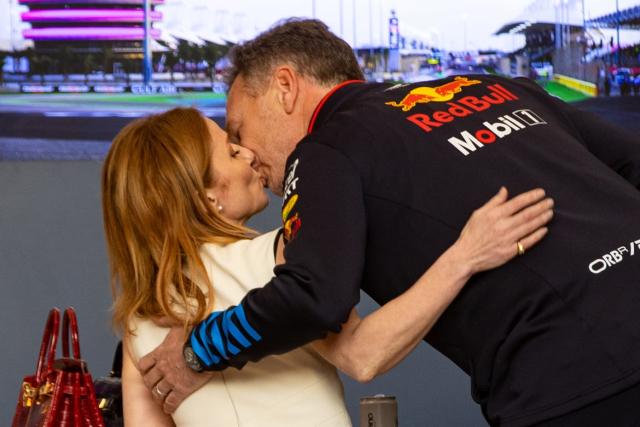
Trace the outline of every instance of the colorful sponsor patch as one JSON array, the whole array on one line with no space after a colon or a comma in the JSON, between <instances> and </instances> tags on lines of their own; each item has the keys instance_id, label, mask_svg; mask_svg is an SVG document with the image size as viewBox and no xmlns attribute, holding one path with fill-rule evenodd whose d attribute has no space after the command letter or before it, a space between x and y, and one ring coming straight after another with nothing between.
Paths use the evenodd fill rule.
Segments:
<instances>
[{"instance_id":1,"label":"colorful sponsor patch","mask_svg":"<svg viewBox=\"0 0 640 427\"><path fill-rule=\"evenodd\" d=\"M420 103L439 102L447 102L453 99L456 94L462 92L462 87L480 84L483 82L476 80L470 80L466 77L457 77L452 81L436 87L423 86L412 89L403 99L398 102L394 101L384 103L391 106L402 108L402 111L406 112L410 110Z\"/></svg>"},{"instance_id":2,"label":"colorful sponsor patch","mask_svg":"<svg viewBox=\"0 0 640 427\"><path fill-rule=\"evenodd\" d=\"M297 234L301 227L302 222L297 212L285 222L284 229L284 238L286 242L288 242L295 238Z\"/></svg>"},{"instance_id":3,"label":"colorful sponsor patch","mask_svg":"<svg viewBox=\"0 0 640 427\"><path fill-rule=\"evenodd\" d=\"M282 211L282 216L283 224L287 220L289 216L299 197L296 193L288 200L286 204L283 208Z\"/></svg>"},{"instance_id":4,"label":"colorful sponsor patch","mask_svg":"<svg viewBox=\"0 0 640 427\"><path fill-rule=\"evenodd\" d=\"M291 213L297 202L299 197L298 194L294 194L286 203L282 211L282 218L284 226L284 238L287 242L293 239L297 234L301 227L302 221L297 212L291 216Z\"/></svg>"}]
</instances>

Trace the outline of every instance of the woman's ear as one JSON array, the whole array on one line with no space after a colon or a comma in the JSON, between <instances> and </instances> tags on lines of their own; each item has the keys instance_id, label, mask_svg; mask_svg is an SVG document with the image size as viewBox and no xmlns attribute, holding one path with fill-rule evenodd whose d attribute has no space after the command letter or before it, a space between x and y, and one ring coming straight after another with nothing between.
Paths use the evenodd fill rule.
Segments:
<instances>
[{"instance_id":1,"label":"woman's ear","mask_svg":"<svg viewBox=\"0 0 640 427\"><path fill-rule=\"evenodd\" d=\"M210 203L215 203L217 199L217 198L213 189L207 189L209 188L205 189L205 194Z\"/></svg>"},{"instance_id":2,"label":"woman's ear","mask_svg":"<svg viewBox=\"0 0 640 427\"><path fill-rule=\"evenodd\" d=\"M211 204L214 210L220 213L223 209L222 205L218 204L216 195L212 189L206 189L206 195L208 200Z\"/></svg>"}]
</instances>

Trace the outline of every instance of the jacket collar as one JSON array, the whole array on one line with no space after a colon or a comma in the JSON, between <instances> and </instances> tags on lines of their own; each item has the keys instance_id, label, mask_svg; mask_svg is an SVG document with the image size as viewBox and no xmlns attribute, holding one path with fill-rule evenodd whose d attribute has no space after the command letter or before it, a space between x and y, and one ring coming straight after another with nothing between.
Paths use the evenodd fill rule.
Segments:
<instances>
[{"instance_id":1,"label":"jacket collar","mask_svg":"<svg viewBox=\"0 0 640 427\"><path fill-rule=\"evenodd\" d=\"M364 80L350 80L339 84L331 89L321 100L316 107L309 123L307 133L308 136L315 128L323 123L337 107L346 94L351 92L356 85L356 83L364 83Z\"/></svg>"}]
</instances>

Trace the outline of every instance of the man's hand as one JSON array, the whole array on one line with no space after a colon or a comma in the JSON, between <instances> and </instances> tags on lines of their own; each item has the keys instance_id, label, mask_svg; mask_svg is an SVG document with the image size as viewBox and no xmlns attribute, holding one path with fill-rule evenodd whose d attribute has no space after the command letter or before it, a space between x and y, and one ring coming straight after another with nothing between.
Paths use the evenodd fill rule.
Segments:
<instances>
[{"instance_id":1,"label":"man's hand","mask_svg":"<svg viewBox=\"0 0 640 427\"><path fill-rule=\"evenodd\" d=\"M140 359L138 367L143 376L145 385L151 392L154 399L162 406L165 413L170 414L174 412L184 399L201 387L214 375L208 372L198 373L190 369L185 363L182 350L187 338L183 326L172 326L169 333L163 342L153 351Z\"/></svg>"}]
</instances>

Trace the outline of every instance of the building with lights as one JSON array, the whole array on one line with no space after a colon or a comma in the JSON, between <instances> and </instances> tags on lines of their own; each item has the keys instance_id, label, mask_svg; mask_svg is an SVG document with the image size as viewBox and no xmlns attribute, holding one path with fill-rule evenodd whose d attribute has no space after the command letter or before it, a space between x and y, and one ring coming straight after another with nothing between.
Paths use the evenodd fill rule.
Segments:
<instances>
[{"instance_id":1,"label":"building with lights","mask_svg":"<svg viewBox=\"0 0 640 427\"><path fill-rule=\"evenodd\" d=\"M20 4L27 6L28 10L21 13L21 18L24 23L29 23L31 27L22 31L24 39L33 41L36 52L43 54L58 54L64 49L69 54L104 54L108 51L114 58L139 58L142 54L144 35L144 0L19 0ZM151 24L150 34L152 39L158 39L162 33L152 25L162 20L162 13L154 9L165 0L151 0L150 20Z\"/></svg>"}]
</instances>

